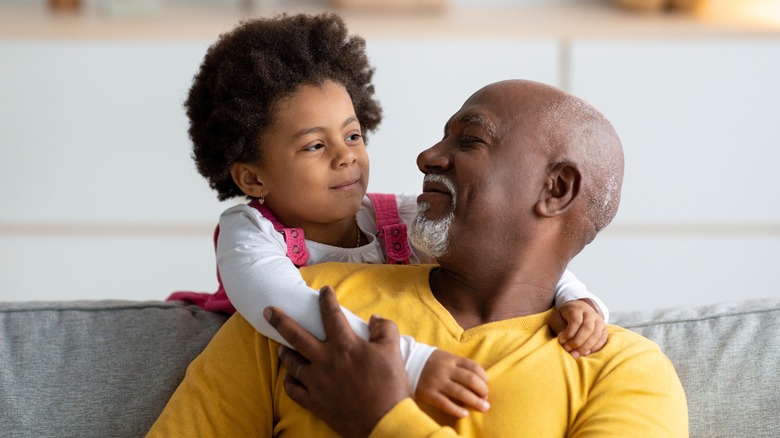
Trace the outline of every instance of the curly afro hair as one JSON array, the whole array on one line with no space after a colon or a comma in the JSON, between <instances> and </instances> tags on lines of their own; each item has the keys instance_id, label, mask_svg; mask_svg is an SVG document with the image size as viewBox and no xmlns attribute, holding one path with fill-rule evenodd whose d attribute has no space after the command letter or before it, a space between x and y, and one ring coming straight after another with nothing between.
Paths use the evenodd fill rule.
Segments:
<instances>
[{"instance_id":1,"label":"curly afro hair","mask_svg":"<svg viewBox=\"0 0 780 438\"><path fill-rule=\"evenodd\" d=\"M283 15L273 18L263 18L244 21L231 31L221 35L208 50L198 72L195 76L185 106L190 123L189 135L193 143L193 158L200 174L206 178L221 200L244 195L231 178L230 167L237 162L258 162L263 158L258 141L264 128L273 123L275 103L294 92L302 85L320 85L329 80L342 84L350 95L358 118L364 133L375 130L381 121L381 107L374 97L374 88L371 82L373 71L365 52L365 40L359 36L349 35L342 19L336 14L305 15Z\"/></svg>"}]
</instances>

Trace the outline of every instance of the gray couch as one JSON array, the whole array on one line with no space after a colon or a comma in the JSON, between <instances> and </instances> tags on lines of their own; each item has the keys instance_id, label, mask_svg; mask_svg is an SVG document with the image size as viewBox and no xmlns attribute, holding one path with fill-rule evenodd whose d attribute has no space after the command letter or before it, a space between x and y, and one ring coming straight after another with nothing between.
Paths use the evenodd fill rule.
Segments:
<instances>
[{"instance_id":1,"label":"gray couch","mask_svg":"<svg viewBox=\"0 0 780 438\"><path fill-rule=\"evenodd\" d=\"M75 302L0 303L0 436L23 437L142 437L151 425L182 378L188 363L198 354L225 320L224 315L205 312L191 305L161 302ZM780 437L780 299L652 311L614 313L612 322L632 329L658 342L675 365L686 391L690 408L690 432L692 437Z\"/></svg>"}]
</instances>

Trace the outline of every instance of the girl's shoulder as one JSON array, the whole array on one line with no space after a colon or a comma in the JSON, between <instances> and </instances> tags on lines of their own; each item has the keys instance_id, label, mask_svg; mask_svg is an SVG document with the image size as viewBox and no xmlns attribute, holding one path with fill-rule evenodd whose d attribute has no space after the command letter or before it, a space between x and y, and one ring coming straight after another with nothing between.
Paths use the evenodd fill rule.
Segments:
<instances>
[{"instance_id":1,"label":"girl's shoulder","mask_svg":"<svg viewBox=\"0 0 780 438\"><path fill-rule=\"evenodd\" d=\"M223 230L245 229L249 228L266 233L272 233L275 231L273 223L264 217L258 210L247 204L241 203L228 208L220 215L219 222L219 227Z\"/></svg>"}]
</instances>

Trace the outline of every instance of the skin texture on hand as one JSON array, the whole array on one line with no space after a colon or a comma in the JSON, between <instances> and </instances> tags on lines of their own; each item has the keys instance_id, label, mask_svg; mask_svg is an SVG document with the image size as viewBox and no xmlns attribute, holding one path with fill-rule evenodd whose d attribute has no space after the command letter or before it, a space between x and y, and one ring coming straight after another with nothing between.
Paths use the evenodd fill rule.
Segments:
<instances>
[{"instance_id":1,"label":"skin texture on hand","mask_svg":"<svg viewBox=\"0 0 780 438\"><path fill-rule=\"evenodd\" d=\"M488 378L484 369L474 361L437 349L433 353L428 360L422 372L415 395L416 399L429 404L450 415L460 418L467 416L469 412L464 406L484 412L488 410L490 406L487 400L488 391L487 382Z\"/></svg>"},{"instance_id":2,"label":"skin texture on hand","mask_svg":"<svg viewBox=\"0 0 780 438\"><path fill-rule=\"evenodd\" d=\"M291 399L324 421L335 431L345 437L367 437L380 419L400 401L410 396L410 387L399 347L399 332L394 322L374 316L369 321L369 341L363 340L352 331L339 307L335 294L329 286L320 290L320 307L327 340L320 341L305 330L281 311L272 307L265 310L264 315L268 321L297 351L280 346L280 360L288 372L284 382L285 390Z\"/></svg>"},{"instance_id":3,"label":"skin texture on hand","mask_svg":"<svg viewBox=\"0 0 780 438\"><path fill-rule=\"evenodd\" d=\"M557 334L559 342L575 358L594 353L602 349L607 341L608 334L605 321L601 315L589 301L584 299L570 301L564 304L552 314L549 325L552 331Z\"/></svg>"}]
</instances>

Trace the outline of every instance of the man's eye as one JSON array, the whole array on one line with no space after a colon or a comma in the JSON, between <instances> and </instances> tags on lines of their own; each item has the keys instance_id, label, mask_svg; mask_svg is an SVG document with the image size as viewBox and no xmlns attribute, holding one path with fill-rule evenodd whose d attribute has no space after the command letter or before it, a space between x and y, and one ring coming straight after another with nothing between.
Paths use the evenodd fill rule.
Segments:
<instances>
[{"instance_id":1,"label":"man's eye","mask_svg":"<svg viewBox=\"0 0 780 438\"><path fill-rule=\"evenodd\" d=\"M460 139L460 144L463 146L473 146L477 144L482 142L479 138L468 136L462 136Z\"/></svg>"}]
</instances>

